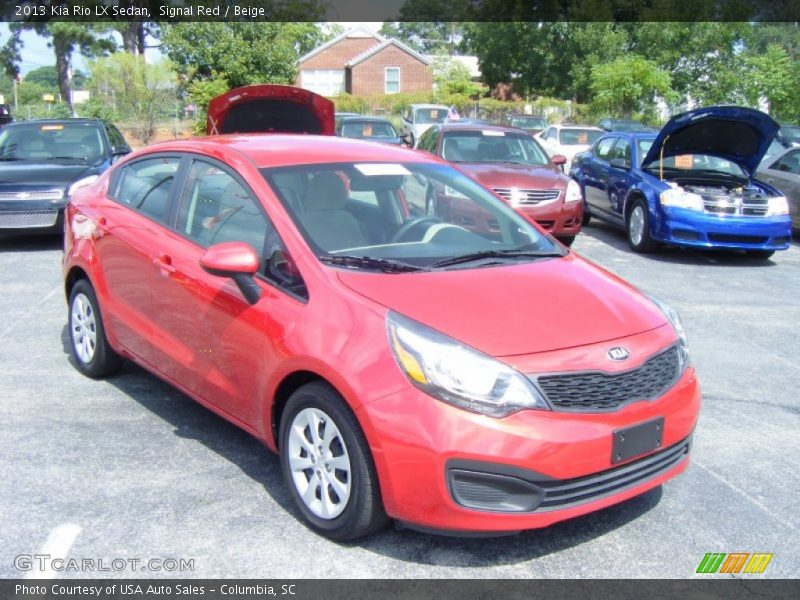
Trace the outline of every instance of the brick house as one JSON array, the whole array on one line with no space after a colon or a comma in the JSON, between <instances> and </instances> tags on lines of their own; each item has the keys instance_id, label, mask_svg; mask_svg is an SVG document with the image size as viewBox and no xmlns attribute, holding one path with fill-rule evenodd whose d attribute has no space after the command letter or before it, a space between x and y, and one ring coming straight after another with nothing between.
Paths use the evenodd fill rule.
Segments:
<instances>
[{"instance_id":1,"label":"brick house","mask_svg":"<svg viewBox=\"0 0 800 600\"><path fill-rule=\"evenodd\" d=\"M432 61L401 42L380 35L365 28L358 27L347 31L303 56L297 62L298 70L295 85L328 96L334 96L344 92L356 95L372 95L431 91L433 87L432 75L428 67Z\"/></svg>"}]
</instances>

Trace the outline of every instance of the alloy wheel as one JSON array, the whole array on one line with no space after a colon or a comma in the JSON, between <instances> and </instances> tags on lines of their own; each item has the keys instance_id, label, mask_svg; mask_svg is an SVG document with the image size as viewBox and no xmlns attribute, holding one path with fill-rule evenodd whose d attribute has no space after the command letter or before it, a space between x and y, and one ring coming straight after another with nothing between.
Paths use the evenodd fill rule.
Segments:
<instances>
[{"instance_id":1,"label":"alloy wheel","mask_svg":"<svg viewBox=\"0 0 800 600\"><path fill-rule=\"evenodd\" d=\"M72 339L75 352L81 362L85 364L90 363L94 357L97 344L97 325L93 308L88 298L82 293L78 293L73 300L71 310L71 315Z\"/></svg>"},{"instance_id":2,"label":"alloy wheel","mask_svg":"<svg viewBox=\"0 0 800 600\"><path fill-rule=\"evenodd\" d=\"M636 246L640 245L642 242L644 234L645 220L644 211L641 205L636 205L633 209L629 218L629 235L632 243Z\"/></svg>"},{"instance_id":3,"label":"alloy wheel","mask_svg":"<svg viewBox=\"0 0 800 600\"><path fill-rule=\"evenodd\" d=\"M336 518L344 511L351 496L352 472L350 459L343 435L330 416L318 408L306 408L297 413L291 424L288 439L288 459L293 483L304 505L317 517L328 520Z\"/></svg>"}]
</instances>

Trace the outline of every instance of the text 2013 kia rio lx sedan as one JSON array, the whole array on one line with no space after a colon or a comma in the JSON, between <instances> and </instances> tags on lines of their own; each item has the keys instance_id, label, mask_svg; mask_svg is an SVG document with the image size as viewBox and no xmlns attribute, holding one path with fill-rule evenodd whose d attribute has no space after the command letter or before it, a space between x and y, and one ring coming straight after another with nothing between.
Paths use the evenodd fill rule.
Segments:
<instances>
[{"instance_id":1,"label":"text 2013 kia rio lx sedan","mask_svg":"<svg viewBox=\"0 0 800 600\"><path fill-rule=\"evenodd\" d=\"M73 195L67 210L64 267L72 356L79 370L92 378L111 375L124 357L139 364L256 437L279 454L285 479L299 513L311 529L336 540L351 540L379 530L390 518L418 528L466 533L514 531L541 527L617 503L660 485L686 468L701 397L677 313L561 246L472 179L434 157L395 147L333 137L333 106L325 99L292 87L260 86L233 90L211 105L208 127L218 134L260 126L323 135L233 134L159 144L140 150ZM451 188L466 212L491 212L497 227L475 233L451 205L446 218L424 212L427 186Z\"/></svg>"}]
</instances>

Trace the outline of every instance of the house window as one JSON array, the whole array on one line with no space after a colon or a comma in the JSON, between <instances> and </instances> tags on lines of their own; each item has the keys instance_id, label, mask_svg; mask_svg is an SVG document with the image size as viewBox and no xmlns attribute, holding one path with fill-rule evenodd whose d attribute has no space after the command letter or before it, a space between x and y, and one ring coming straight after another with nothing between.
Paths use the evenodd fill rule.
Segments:
<instances>
[{"instance_id":1,"label":"house window","mask_svg":"<svg viewBox=\"0 0 800 600\"><path fill-rule=\"evenodd\" d=\"M385 93L389 94L394 93L400 93L400 68L396 67L387 67L385 70Z\"/></svg>"},{"instance_id":2,"label":"house window","mask_svg":"<svg viewBox=\"0 0 800 600\"><path fill-rule=\"evenodd\" d=\"M324 96L336 96L344 91L345 74L344 70L334 69L305 69L301 71L301 87L305 89Z\"/></svg>"}]
</instances>

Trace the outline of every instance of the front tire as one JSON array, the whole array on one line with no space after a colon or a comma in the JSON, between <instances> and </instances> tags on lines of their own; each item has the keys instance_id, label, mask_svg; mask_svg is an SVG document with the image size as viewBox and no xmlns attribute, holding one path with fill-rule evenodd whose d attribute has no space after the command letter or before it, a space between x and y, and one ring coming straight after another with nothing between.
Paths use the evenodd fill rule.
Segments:
<instances>
[{"instance_id":1,"label":"front tire","mask_svg":"<svg viewBox=\"0 0 800 600\"><path fill-rule=\"evenodd\" d=\"M295 505L308 526L319 534L339 542L351 541L368 535L384 528L388 520L383 508L376 472L369 447L357 421L342 397L326 383L312 382L301 387L291 395L283 412L280 427L280 456L283 475Z\"/></svg>"},{"instance_id":2,"label":"front tire","mask_svg":"<svg viewBox=\"0 0 800 600\"><path fill-rule=\"evenodd\" d=\"M638 199L633 202L631 207L628 212L626 223L627 236L630 247L637 253L650 253L656 250L658 245L651 237L648 207L642 199Z\"/></svg>"},{"instance_id":3,"label":"front tire","mask_svg":"<svg viewBox=\"0 0 800 600\"><path fill-rule=\"evenodd\" d=\"M89 377L96 379L105 377L117 372L122 365L123 360L110 346L107 339L96 295L90 283L85 280L80 280L73 287L70 294L68 320L71 344L70 348L72 357L79 371Z\"/></svg>"}]
</instances>

